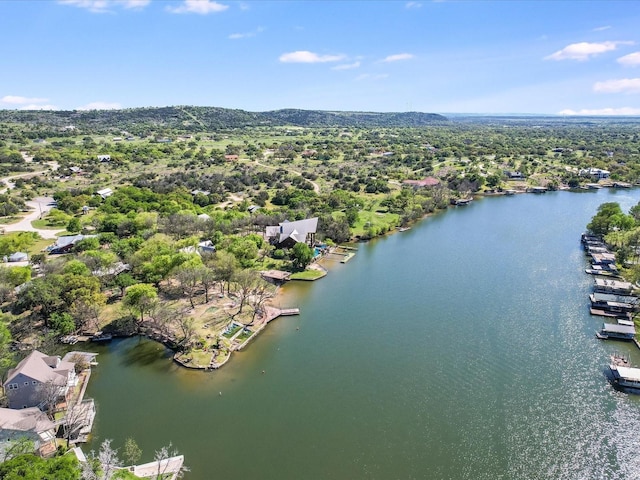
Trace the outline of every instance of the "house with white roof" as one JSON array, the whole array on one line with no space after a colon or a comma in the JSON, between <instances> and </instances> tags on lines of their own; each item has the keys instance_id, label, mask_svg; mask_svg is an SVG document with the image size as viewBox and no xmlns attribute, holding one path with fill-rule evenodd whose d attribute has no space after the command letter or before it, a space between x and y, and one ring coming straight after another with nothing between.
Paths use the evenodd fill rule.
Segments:
<instances>
[{"instance_id":1,"label":"house with white roof","mask_svg":"<svg viewBox=\"0 0 640 480\"><path fill-rule=\"evenodd\" d=\"M265 232L265 236L269 242L280 247L289 248L293 247L296 243L306 243L312 246L315 241L315 235L317 230L318 218L315 217L307 219L290 222L286 221L281 223L277 226L267 226Z\"/></svg>"},{"instance_id":2,"label":"house with white roof","mask_svg":"<svg viewBox=\"0 0 640 480\"><path fill-rule=\"evenodd\" d=\"M114 193L112 189L110 188L106 188L99 190L95 193L100 196L103 200L110 196Z\"/></svg>"},{"instance_id":3,"label":"house with white roof","mask_svg":"<svg viewBox=\"0 0 640 480\"><path fill-rule=\"evenodd\" d=\"M579 170L579 176L590 176L597 179L607 179L610 175L609 171L598 168L590 168L586 169Z\"/></svg>"}]
</instances>

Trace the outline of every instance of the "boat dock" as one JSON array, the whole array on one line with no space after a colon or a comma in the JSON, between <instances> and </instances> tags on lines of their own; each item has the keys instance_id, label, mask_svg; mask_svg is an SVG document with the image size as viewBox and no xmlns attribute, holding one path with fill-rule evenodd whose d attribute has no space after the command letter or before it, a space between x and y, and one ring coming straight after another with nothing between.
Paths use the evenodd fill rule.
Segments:
<instances>
[{"instance_id":1,"label":"boat dock","mask_svg":"<svg viewBox=\"0 0 640 480\"><path fill-rule=\"evenodd\" d=\"M616 254L609 250L610 246L605 243L603 237L584 232L581 236L581 242L587 256L591 259L592 265L584 271L595 276L593 284L593 291L589 294L590 314L606 318L617 323L603 323L601 329L595 332L595 336L600 339L631 340L640 350L640 341L636 340L635 315L640 309L640 299L636 293L636 286L620 277L616 264ZM611 357L610 368L613 376L620 379L618 368L625 370L632 370L628 358L616 353Z\"/></svg>"}]
</instances>

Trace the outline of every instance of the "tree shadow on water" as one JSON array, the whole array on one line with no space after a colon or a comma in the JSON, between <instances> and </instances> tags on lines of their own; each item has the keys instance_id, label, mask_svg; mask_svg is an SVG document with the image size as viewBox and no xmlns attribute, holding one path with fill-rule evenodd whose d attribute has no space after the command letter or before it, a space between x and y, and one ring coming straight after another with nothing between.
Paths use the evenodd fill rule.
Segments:
<instances>
[{"instance_id":1,"label":"tree shadow on water","mask_svg":"<svg viewBox=\"0 0 640 480\"><path fill-rule=\"evenodd\" d=\"M171 363L166 361L173 357L173 352L162 344L141 337L137 337L128 345L124 348L121 359L121 364L125 366L150 366L156 364L155 366L163 370L171 366Z\"/></svg>"}]
</instances>

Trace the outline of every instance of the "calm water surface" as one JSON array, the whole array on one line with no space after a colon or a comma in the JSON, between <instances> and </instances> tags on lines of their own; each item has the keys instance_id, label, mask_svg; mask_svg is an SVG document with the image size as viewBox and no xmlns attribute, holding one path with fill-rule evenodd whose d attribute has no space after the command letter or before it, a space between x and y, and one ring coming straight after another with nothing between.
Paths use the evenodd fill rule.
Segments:
<instances>
[{"instance_id":1,"label":"calm water surface","mask_svg":"<svg viewBox=\"0 0 640 480\"><path fill-rule=\"evenodd\" d=\"M300 306L303 315L276 320L253 344L217 373L188 372L171 363L170 352L152 342L131 338L103 347L87 393L99 403L93 448L106 437L120 447L128 436L136 439L144 451L144 460L152 460L154 450L170 442L186 457L190 479L228 478L266 479L640 479L640 457L637 452L640 423L640 398L613 391L603 374L611 351L630 353L633 364L640 365L640 351L628 344L597 341L593 334L602 322L588 314L588 297L593 278L583 273L586 262L578 237L601 202L618 201L626 211L640 200L640 191L565 192L484 199L425 220L411 230L359 246L356 257L346 265L331 263L329 276L319 282L287 284L279 301L282 306Z\"/></svg>"}]
</instances>

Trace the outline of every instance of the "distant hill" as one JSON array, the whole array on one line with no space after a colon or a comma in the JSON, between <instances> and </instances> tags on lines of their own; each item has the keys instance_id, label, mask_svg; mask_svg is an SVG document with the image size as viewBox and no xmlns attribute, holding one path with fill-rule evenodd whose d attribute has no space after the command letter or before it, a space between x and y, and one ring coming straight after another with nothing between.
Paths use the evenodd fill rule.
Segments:
<instances>
[{"instance_id":1,"label":"distant hill","mask_svg":"<svg viewBox=\"0 0 640 480\"><path fill-rule=\"evenodd\" d=\"M154 108L141 108L117 110L68 111L34 111L0 110L0 122L30 123L42 126L59 127L70 125L89 130L103 130L113 128L130 130L134 127L163 128L182 130L193 132L250 126L344 127L417 127L446 122L447 118L438 114L413 112L397 113L351 112L287 109L264 112L250 112L242 110L213 107L173 106Z\"/></svg>"}]
</instances>

